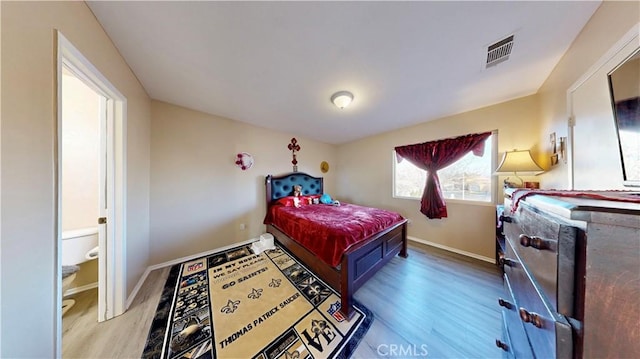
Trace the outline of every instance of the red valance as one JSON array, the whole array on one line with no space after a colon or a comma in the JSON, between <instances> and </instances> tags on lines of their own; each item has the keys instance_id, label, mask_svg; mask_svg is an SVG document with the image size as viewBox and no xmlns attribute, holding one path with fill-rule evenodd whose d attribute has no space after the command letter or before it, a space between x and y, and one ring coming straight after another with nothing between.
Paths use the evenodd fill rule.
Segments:
<instances>
[{"instance_id":1,"label":"red valance","mask_svg":"<svg viewBox=\"0 0 640 359\"><path fill-rule=\"evenodd\" d=\"M427 171L426 183L421 202L421 212L431 219L438 218L446 218L447 214L446 205L443 196L437 173L439 169L446 167L463 157L472 150L475 156L482 156L484 153L484 144L486 139L491 136L492 132L484 132L486 133L473 134L416 144L394 147L399 161L403 158L419 168Z\"/></svg>"}]
</instances>

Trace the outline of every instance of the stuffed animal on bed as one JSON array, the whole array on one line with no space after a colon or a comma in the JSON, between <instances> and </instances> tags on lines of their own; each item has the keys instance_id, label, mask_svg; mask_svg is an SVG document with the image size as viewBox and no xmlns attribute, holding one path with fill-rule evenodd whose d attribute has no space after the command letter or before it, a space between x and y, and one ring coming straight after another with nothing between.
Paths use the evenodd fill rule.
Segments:
<instances>
[{"instance_id":1,"label":"stuffed animal on bed","mask_svg":"<svg viewBox=\"0 0 640 359\"><path fill-rule=\"evenodd\" d=\"M293 198L294 207L298 208L301 207L301 202L300 204L301 199L300 198L302 194L301 191L302 191L302 187L299 185L295 185L293 186L293 190L294 200Z\"/></svg>"}]
</instances>

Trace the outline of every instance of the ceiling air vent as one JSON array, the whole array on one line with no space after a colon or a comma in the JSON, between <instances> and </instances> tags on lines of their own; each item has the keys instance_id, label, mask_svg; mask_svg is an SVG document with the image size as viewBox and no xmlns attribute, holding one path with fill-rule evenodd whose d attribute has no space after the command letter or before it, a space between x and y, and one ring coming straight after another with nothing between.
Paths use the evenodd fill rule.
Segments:
<instances>
[{"instance_id":1,"label":"ceiling air vent","mask_svg":"<svg viewBox=\"0 0 640 359\"><path fill-rule=\"evenodd\" d=\"M507 60L512 51L513 43L514 36L512 35L493 44L488 46L486 62L485 67L488 68L496 65Z\"/></svg>"}]
</instances>

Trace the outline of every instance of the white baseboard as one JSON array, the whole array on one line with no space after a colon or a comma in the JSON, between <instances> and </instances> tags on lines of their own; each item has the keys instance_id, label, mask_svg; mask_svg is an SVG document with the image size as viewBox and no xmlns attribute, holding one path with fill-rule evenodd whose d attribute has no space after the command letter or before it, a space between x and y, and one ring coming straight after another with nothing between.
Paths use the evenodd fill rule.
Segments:
<instances>
[{"instance_id":1,"label":"white baseboard","mask_svg":"<svg viewBox=\"0 0 640 359\"><path fill-rule=\"evenodd\" d=\"M128 310L131 304L151 271L150 267L147 267L142 275L136 285L127 299L125 305L125 313L127 309Z\"/></svg>"},{"instance_id":2,"label":"white baseboard","mask_svg":"<svg viewBox=\"0 0 640 359\"><path fill-rule=\"evenodd\" d=\"M98 287L98 282L93 282L95 283L90 283L82 286L70 288L63 293L63 297L80 293L88 290L93 289Z\"/></svg>"},{"instance_id":3,"label":"white baseboard","mask_svg":"<svg viewBox=\"0 0 640 359\"><path fill-rule=\"evenodd\" d=\"M495 259L483 256L473 253L461 250L440 244L432 242L422 239L410 236L408 236L407 239L416 242L441 249L458 254L476 259L487 262L491 263L495 263Z\"/></svg>"},{"instance_id":4,"label":"white baseboard","mask_svg":"<svg viewBox=\"0 0 640 359\"><path fill-rule=\"evenodd\" d=\"M149 266L146 269L129 296L126 301L125 310L128 309L151 271L159 269L195 259L202 257L207 256L242 245L249 244L255 241L256 239L252 239L211 250L188 256L183 257L169 261Z\"/></svg>"}]
</instances>

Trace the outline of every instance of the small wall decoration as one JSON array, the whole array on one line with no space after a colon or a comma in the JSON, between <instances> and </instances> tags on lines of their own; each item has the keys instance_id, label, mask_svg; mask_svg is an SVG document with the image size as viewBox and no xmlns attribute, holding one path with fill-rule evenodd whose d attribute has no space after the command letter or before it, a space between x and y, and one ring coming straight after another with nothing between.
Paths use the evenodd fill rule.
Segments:
<instances>
[{"instance_id":1,"label":"small wall decoration","mask_svg":"<svg viewBox=\"0 0 640 359\"><path fill-rule=\"evenodd\" d=\"M558 157L556 139L556 134L554 131L552 134L551 132L549 139L551 147L551 153L550 162L552 166L554 166L558 164Z\"/></svg>"},{"instance_id":2,"label":"small wall decoration","mask_svg":"<svg viewBox=\"0 0 640 359\"><path fill-rule=\"evenodd\" d=\"M558 164L560 158L566 164L566 137L561 137L557 138L555 132L550 134L550 141L552 153L551 154L551 165L554 166Z\"/></svg>"},{"instance_id":3,"label":"small wall decoration","mask_svg":"<svg viewBox=\"0 0 640 359\"><path fill-rule=\"evenodd\" d=\"M252 156L248 153L244 152L237 154L235 163L237 167L239 167L242 171L247 170L253 166L254 160Z\"/></svg>"},{"instance_id":4,"label":"small wall decoration","mask_svg":"<svg viewBox=\"0 0 640 359\"><path fill-rule=\"evenodd\" d=\"M299 151L300 151L300 147L297 143L297 142L296 138L291 138L291 142L288 146L288 150L292 151L292 156L293 172L297 172L298 171L296 155L295 153Z\"/></svg>"},{"instance_id":5,"label":"small wall decoration","mask_svg":"<svg viewBox=\"0 0 640 359\"><path fill-rule=\"evenodd\" d=\"M329 166L328 162L324 161L322 161L320 165L321 172L323 173L327 173L329 170Z\"/></svg>"}]
</instances>

